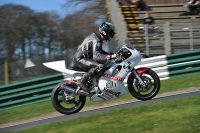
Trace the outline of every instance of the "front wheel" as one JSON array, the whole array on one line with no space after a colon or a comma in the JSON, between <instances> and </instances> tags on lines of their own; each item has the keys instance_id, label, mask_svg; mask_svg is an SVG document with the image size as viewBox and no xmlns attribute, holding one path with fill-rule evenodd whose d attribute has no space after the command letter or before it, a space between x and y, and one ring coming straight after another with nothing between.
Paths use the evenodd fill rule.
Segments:
<instances>
[{"instance_id":1,"label":"front wheel","mask_svg":"<svg viewBox=\"0 0 200 133\"><path fill-rule=\"evenodd\" d=\"M143 81L145 84L145 86L140 85L139 81L135 77L133 74L133 73L129 76L128 83L128 89L131 95L137 99L142 100L149 100L156 96L158 93L160 89L160 80L158 76L153 70L150 69L148 70L141 75L140 77Z\"/></svg>"},{"instance_id":2,"label":"front wheel","mask_svg":"<svg viewBox=\"0 0 200 133\"><path fill-rule=\"evenodd\" d=\"M61 85L65 84L66 83L61 83L59 84L53 89L51 97L52 104L55 109L59 112L63 114L71 114L79 112L83 107L85 104L86 100L86 96L80 95L81 96L77 96L72 99L72 96L74 96L74 94L67 92L66 92L62 89Z\"/></svg>"}]
</instances>

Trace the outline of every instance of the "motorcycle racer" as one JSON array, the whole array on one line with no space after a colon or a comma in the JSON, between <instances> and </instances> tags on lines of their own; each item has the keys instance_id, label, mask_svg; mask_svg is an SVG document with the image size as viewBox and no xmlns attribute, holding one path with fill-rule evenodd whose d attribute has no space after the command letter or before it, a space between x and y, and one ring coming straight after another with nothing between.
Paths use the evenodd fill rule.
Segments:
<instances>
[{"instance_id":1,"label":"motorcycle racer","mask_svg":"<svg viewBox=\"0 0 200 133\"><path fill-rule=\"evenodd\" d=\"M87 92L91 90L86 84L87 80L95 75L100 74L104 66L104 63L108 61L109 59L113 59L116 58L116 54L109 53L105 52L102 48L103 41L110 41L114 36L115 32L115 28L112 23L107 22L103 22L99 27L99 33L96 33L94 32L85 38L81 45L79 47L76 52L73 60L75 66L85 71L89 71L85 74L84 74L82 78L78 81L77 85L83 90Z\"/></svg>"}]
</instances>

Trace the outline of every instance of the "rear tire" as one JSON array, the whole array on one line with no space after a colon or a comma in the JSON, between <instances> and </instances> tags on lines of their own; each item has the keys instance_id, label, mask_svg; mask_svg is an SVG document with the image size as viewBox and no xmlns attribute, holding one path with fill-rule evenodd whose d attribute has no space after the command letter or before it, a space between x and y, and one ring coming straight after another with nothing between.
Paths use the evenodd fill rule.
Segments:
<instances>
[{"instance_id":1,"label":"rear tire","mask_svg":"<svg viewBox=\"0 0 200 133\"><path fill-rule=\"evenodd\" d=\"M137 99L142 100L149 100L156 96L158 93L160 89L160 80L158 76L154 71L150 69L151 70L149 70L144 73L140 77L146 80L145 83L149 88L143 89L145 90L139 89L137 88L143 88L138 85L136 85L138 82L135 77L136 76L131 75L129 76L128 85L128 89L131 95ZM150 77L152 78L149 78Z\"/></svg>"},{"instance_id":2,"label":"rear tire","mask_svg":"<svg viewBox=\"0 0 200 133\"><path fill-rule=\"evenodd\" d=\"M59 112L63 114L66 114L67 115L79 112L84 106L86 101L86 96L81 95L77 96L74 100L69 101L65 99L64 92L64 91L60 86L66 83L62 82L64 83L61 83L55 86L55 87L52 92L51 97L52 104L55 109Z\"/></svg>"}]
</instances>

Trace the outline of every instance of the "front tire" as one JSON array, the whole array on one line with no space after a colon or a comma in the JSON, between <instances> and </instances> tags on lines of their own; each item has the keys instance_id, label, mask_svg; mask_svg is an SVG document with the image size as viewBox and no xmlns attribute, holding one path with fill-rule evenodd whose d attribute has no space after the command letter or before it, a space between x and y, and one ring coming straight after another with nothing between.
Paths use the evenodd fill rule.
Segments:
<instances>
[{"instance_id":1,"label":"front tire","mask_svg":"<svg viewBox=\"0 0 200 133\"><path fill-rule=\"evenodd\" d=\"M149 100L156 96L158 93L160 89L160 80L158 76L153 70L150 69L148 70L141 75L143 76L140 76L144 82L146 86L147 87L143 87L139 85L139 81L134 77L136 76L133 76L133 72L129 77L128 82L128 89L131 95L137 99L142 100Z\"/></svg>"},{"instance_id":2,"label":"front tire","mask_svg":"<svg viewBox=\"0 0 200 133\"><path fill-rule=\"evenodd\" d=\"M67 115L79 112L84 106L86 101L86 96L80 95L75 98L76 99L70 100L65 99L64 91L60 86L66 83L62 82L64 83L61 83L55 86L55 87L52 92L51 97L52 104L55 109L59 112L63 114L66 114ZM69 94L70 96L70 93Z\"/></svg>"}]
</instances>

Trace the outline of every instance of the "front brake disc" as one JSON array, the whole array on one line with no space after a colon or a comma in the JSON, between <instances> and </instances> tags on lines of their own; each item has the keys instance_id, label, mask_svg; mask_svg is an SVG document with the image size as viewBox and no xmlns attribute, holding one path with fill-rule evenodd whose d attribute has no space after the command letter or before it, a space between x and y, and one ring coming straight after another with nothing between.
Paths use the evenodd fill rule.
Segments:
<instances>
[{"instance_id":1,"label":"front brake disc","mask_svg":"<svg viewBox=\"0 0 200 133\"><path fill-rule=\"evenodd\" d=\"M137 79L135 82L135 84L137 88L140 92L146 92L150 90L152 86L152 83L150 78L146 76L142 76L141 78L145 84L145 86L142 86Z\"/></svg>"}]
</instances>

